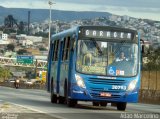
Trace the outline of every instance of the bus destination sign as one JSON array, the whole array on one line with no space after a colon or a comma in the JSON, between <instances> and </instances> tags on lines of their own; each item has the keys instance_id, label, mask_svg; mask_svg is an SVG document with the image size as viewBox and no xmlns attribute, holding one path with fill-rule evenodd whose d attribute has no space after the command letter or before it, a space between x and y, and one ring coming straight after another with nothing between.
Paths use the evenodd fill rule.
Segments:
<instances>
[{"instance_id":1,"label":"bus destination sign","mask_svg":"<svg viewBox=\"0 0 160 119\"><path fill-rule=\"evenodd\" d=\"M114 39L119 39L124 40L122 39L128 40L132 40L133 36L132 37L132 33L128 32L124 32L114 31L107 31L93 30L85 30L84 33L85 37L90 37L99 38Z\"/></svg>"}]
</instances>

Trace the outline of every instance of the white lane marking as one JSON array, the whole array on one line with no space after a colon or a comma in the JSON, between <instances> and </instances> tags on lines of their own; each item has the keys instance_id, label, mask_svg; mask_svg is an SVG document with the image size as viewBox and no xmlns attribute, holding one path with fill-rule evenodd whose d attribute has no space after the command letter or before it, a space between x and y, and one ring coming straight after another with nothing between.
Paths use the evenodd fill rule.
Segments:
<instances>
[{"instance_id":1,"label":"white lane marking","mask_svg":"<svg viewBox=\"0 0 160 119\"><path fill-rule=\"evenodd\" d=\"M38 113L42 113L50 116L53 117L60 119L68 119L60 116L59 116L47 113L48 112L38 110L30 107L24 106L19 104L8 102L13 105L14 105L27 109L34 111Z\"/></svg>"}]
</instances>

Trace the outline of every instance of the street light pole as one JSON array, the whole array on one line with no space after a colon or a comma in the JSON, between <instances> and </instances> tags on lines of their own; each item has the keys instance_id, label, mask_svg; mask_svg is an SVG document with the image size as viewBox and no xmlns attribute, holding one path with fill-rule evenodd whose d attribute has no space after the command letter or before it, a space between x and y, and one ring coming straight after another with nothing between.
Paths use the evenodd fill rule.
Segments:
<instances>
[{"instance_id":1,"label":"street light pole","mask_svg":"<svg viewBox=\"0 0 160 119\"><path fill-rule=\"evenodd\" d=\"M53 2L49 1L48 0L49 8L49 31L48 38L49 36L48 47L48 53L50 49L50 42L51 38L50 40L51 32L51 11L52 9L51 8L53 4Z\"/></svg>"}]
</instances>

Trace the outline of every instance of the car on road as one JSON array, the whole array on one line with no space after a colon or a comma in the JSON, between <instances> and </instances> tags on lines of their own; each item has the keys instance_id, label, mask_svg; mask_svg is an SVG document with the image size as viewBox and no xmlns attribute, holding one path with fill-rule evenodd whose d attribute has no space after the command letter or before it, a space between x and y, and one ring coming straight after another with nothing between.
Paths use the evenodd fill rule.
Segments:
<instances>
[{"instance_id":1,"label":"car on road","mask_svg":"<svg viewBox=\"0 0 160 119\"><path fill-rule=\"evenodd\" d=\"M12 79L5 80L5 82L12 83L16 82L15 81L15 78L10 78Z\"/></svg>"},{"instance_id":2,"label":"car on road","mask_svg":"<svg viewBox=\"0 0 160 119\"><path fill-rule=\"evenodd\" d=\"M25 80L27 81L23 83L25 84L32 85L34 83L30 80Z\"/></svg>"}]
</instances>

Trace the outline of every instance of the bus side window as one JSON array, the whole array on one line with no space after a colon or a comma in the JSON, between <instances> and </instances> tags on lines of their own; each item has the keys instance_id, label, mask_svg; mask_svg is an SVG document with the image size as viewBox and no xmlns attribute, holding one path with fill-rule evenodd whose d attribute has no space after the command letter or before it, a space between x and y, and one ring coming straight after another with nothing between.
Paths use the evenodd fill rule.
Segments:
<instances>
[{"instance_id":1,"label":"bus side window","mask_svg":"<svg viewBox=\"0 0 160 119\"><path fill-rule=\"evenodd\" d=\"M53 50L52 61L54 61L55 53L56 41L54 41L53 46Z\"/></svg>"},{"instance_id":2,"label":"bus side window","mask_svg":"<svg viewBox=\"0 0 160 119\"><path fill-rule=\"evenodd\" d=\"M58 61L58 55L60 43L60 40L58 40L57 43L56 56L55 62L56 61Z\"/></svg>"},{"instance_id":3,"label":"bus side window","mask_svg":"<svg viewBox=\"0 0 160 119\"><path fill-rule=\"evenodd\" d=\"M73 38L70 42L70 50L73 51L74 51L74 50L76 46L75 38Z\"/></svg>"},{"instance_id":4,"label":"bus side window","mask_svg":"<svg viewBox=\"0 0 160 119\"><path fill-rule=\"evenodd\" d=\"M64 44L65 42L64 47L63 60L68 60L69 58L70 44L70 38L69 36L66 40L65 38L65 40Z\"/></svg>"},{"instance_id":5,"label":"bus side window","mask_svg":"<svg viewBox=\"0 0 160 119\"><path fill-rule=\"evenodd\" d=\"M67 42L67 38L64 39L63 52L63 61L65 61L66 57L65 59L66 54L66 50L67 44L66 46Z\"/></svg>"},{"instance_id":6,"label":"bus side window","mask_svg":"<svg viewBox=\"0 0 160 119\"><path fill-rule=\"evenodd\" d=\"M66 52L66 60L70 59L69 58L70 50L70 37L68 37L67 47Z\"/></svg>"},{"instance_id":7,"label":"bus side window","mask_svg":"<svg viewBox=\"0 0 160 119\"><path fill-rule=\"evenodd\" d=\"M55 45L54 55L54 59L52 60L57 61L58 60L58 56L59 44L59 40L56 40Z\"/></svg>"},{"instance_id":8,"label":"bus side window","mask_svg":"<svg viewBox=\"0 0 160 119\"><path fill-rule=\"evenodd\" d=\"M65 46L66 42L66 38L64 38L63 46L62 51L62 61L64 61L64 57L65 59L64 55L65 57L65 48L66 44Z\"/></svg>"}]
</instances>

